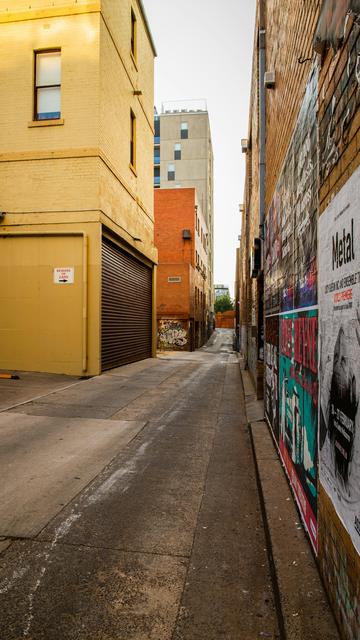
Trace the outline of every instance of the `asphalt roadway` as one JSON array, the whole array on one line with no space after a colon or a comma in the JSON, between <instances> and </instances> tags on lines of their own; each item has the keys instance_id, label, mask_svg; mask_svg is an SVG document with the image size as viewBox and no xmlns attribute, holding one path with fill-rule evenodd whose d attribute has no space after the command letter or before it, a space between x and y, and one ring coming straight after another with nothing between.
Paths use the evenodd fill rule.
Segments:
<instances>
[{"instance_id":1,"label":"asphalt roadway","mask_svg":"<svg viewBox=\"0 0 360 640\"><path fill-rule=\"evenodd\" d=\"M24 376L25 382L16 395L15 381L8 381L0 390L0 635L0 640L250 640L261 638L307 638L311 636L286 632L264 509L264 497L259 489L259 469L254 458L254 444L258 440L265 462L270 460L258 431L249 429L245 408L245 396L237 354L232 353L232 331L218 331L211 344L195 353L173 353L123 367L86 381L56 377ZM330 615L324 635L313 633L311 638L338 638ZM327 605L320 585L321 614ZM285 615L299 616L298 610Z\"/></svg>"}]
</instances>

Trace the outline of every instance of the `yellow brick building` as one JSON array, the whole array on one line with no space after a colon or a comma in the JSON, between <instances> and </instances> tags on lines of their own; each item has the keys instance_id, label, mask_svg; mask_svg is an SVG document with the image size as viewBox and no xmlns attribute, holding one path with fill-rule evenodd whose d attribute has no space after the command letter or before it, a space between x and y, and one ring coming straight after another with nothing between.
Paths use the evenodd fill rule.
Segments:
<instances>
[{"instance_id":1,"label":"yellow brick building","mask_svg":"<svg viewBox=\"0 0 360 640\"><path fill-rule=\"evenodd\" d=\"M101 370L153 355L154 346L154 281L157 256L153 241L153 74L155 49L140 0L102 0L94 3L84 0L0 0L0 111L2 115L0 125L0 369L32 370L82 375L98 374Z\"/></svg>"}]
</instances>

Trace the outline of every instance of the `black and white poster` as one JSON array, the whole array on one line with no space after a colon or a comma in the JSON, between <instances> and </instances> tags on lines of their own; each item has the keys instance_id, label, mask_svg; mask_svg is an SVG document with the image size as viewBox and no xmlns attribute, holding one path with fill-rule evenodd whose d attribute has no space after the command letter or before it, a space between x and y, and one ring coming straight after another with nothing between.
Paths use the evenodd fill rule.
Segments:
<instances>
[{"instance_id":1,"label":"black and white poster","mask_svg":"<svg viewBox=\"0 0 360 640\"><path fill-rule=\"evenodd\" d=\"M356 549L360 552L360 217L359 213L360 191L360 168L358 168L319 219L319 307L320 329L320 394L319 419L320 481L331 499L338 514L349 533Z\"/></svg>"}]
</instances>

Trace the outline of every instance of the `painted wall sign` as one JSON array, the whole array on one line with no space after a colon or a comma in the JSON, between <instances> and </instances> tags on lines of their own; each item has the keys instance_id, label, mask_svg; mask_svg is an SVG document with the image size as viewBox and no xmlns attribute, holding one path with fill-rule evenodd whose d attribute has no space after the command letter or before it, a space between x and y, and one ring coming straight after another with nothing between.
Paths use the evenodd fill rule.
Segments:
<instances>
[{"instance_id":1,"label":"painted wall sign","mask_svg":"<svg viewBox=\"0 0 360 640\"><path fill-rule=\"evenodd\" d=\"M279 436L279 449L313 546L317 551L317 443L318 421L318 380L317 376L318 362L317 351L318 323L317 310L290 313L280 317L279 394L280 413Z\"/></svg>"},{"instance_id":2,"label":"painted wall sign","mask_svg":"<svg viewBox=\"0 0 360 640\"><path fill-rule=\"evenodd\" d=\"M278 351L279 341L279 317L275 316L267 319L266 328L265 359L265 413L277 440L279 439L279 400L278 396L279 380L279 355Z\"/></svg>"},{"instance_id":3,"label":"painted wall sign","mask_svg":"<svg viewBox=\"0 0 360 640\"><path fill-rule=\"evenodd\" d=\"M74 284L74 271L75 271L74 267L58 267L53 269L53 282L56 284Z\"/></svg>"},{"instance_id":4,"label":"painted wall sign","mask_svg":"<svg viewBox=\"0 0 360 640\"><path fill-rule=\"evenodd\" d=\"M319 222L319 272L321 285L319 293L320 331L320 382L321 386L320 405L320 480L331 499L338 514L348 531L356 548L360 552L360 346L360 224L358 206L360 199L360 168L358 168L321 216Z\"/></svg>"},{"instance_id":5,"label":"painted wall sign","mask_svg":"<svg viewBox=\"0 0 360 640\"><path fill-rule=\"evenodd\" d=\"M342 58L346 57L346 61L337 67L336 82L333 92L325 92L324 101L321 107L322 116L319 127L320 171L321 184L322 185L343 153L347 149L351 136L353 122L358 113L360 105L360 31L359 26L355 25L350 33L342 54Z\"/></svg>"}]
</instances>

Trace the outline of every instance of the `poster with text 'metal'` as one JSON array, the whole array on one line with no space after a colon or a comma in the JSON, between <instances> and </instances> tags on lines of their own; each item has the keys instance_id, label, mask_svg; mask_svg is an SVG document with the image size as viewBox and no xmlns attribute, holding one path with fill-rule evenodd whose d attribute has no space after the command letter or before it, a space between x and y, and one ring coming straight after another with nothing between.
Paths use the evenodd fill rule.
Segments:
<instances>
[{"instance_id":1,"label":"poster with text 'metal'","mask_svg":"<svg viewBox=\"0 0 360 640\"><path fill-rule=\"evenodd\" d=\"M358 552L360 552L360 338L360 221L358 208L360 199L360 168L358 168L319 219L319 284L320 342L320 409L319 413L320 427L319 441L320 453L320 481L332 501Z\"/></svg>"},{"instance_id":2,"label":"poster with text 'metal'","mask_svg":"<svg viewBox=\"0 0 360 640\"><path fill-rule=\"evenodd\" d=\"M287 313L280 317L279 395L280 412L279 437L279 449L304 522L315 550L317 551L317 437L318 415L318 360L317 351L318 319L317 310Z\"/></svg>"}]
</instances>

